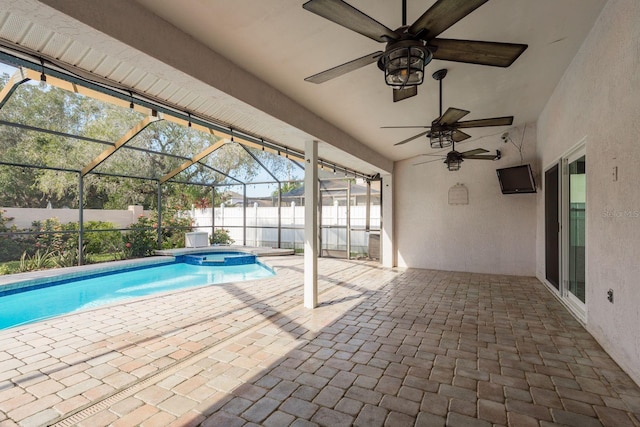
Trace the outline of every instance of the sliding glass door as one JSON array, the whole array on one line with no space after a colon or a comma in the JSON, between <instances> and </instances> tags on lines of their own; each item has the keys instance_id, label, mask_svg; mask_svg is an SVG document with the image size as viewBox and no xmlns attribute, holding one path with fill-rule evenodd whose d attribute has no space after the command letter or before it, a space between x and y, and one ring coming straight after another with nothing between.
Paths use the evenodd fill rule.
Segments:
<instances>
[{"instance_id":1,"label":"sliding glass door","mask_svg":"<svg viewBox=\"0 0 640 427\"><path fill-rule=\"evenodd\" d=\"M561 239L560 232L560 180L559 165L555 164L545 172L544 186L545 208L545 271L547 281L558 290L560 289L560 243Z\"/></svg>"},{"instance_id":2,"label":"sliding glass door","mask_svg":"<svg viewBox=\"0 0 640 427\"><path fill-rule=\"evenodd\" d=\"M586 153L584 143L578 148L573 150L545 171L545 264L546 281L554 287L575 313L584 318L586 314L586 198Z\"/></svg>"},{"instance_id":3,"label":"sliding glass door","mask_svg":"<svg viewBox=\"0 0 640 427\"><path fill-rule=\"evenodd\" d=\"M568 296L580 305L586 303L586 286L585 273L586 269L585 258L585 219L586 197L586 157L583 149L567 158L566 162L567 178L566 183L568 199L565 204L567 229L566 242L566 270L565 277L567 288Z\"/></svg>"}]
</instances>

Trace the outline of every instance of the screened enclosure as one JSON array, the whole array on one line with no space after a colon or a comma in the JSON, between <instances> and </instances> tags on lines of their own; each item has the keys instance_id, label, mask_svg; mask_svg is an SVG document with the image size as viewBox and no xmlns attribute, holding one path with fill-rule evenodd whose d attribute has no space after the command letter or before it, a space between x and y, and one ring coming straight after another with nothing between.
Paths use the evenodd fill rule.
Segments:
<instances>
[{"instance_id":1,"label":"screened enclosure","mask_svg":"<svg viewBox=\"0 0 640 427\"><path fill-rule=\"evenodd\" d=\"M304 154L287 147L210 122L189 113L176 111L129 92L99 85L62 72L2 53L0 68L0 272L4 273L140 257L152 255L156 249L182 247L187 243L185 233L206 233L206 244L233 244L262 247L290 248L302 252L304 239ZM324 256L369 257L380 226L380 199L379 182L335 164L320 160L320 180L321 240Z\"/></svg>"}]
</instances>

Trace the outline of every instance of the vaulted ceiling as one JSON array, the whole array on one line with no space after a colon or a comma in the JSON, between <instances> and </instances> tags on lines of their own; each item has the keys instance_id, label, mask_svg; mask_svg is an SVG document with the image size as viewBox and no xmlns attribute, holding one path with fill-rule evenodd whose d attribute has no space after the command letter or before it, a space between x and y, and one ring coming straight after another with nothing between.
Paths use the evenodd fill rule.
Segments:
<instances>
[{"instance_id":1,"label":"vaulted ceiling","mask_svg":"<svg viewBox=\"0 0 640 427\"><path fill-rule=\"evenodd\" d=\"M381 126L427 125L438 116L438 83L429 77L436 69L447 68L448 74L444 81L444 108L455 107L472 111L464 120L510 115L515 116L514 127L535 121L607 0L490 0L440 35L445 38L507 42L528 44L528 48L510 68L501 68L434 60L425 69L427 77L417 96L397 103L392 102L391 88L385 85L382 72L373 64L319 85L303 81L305 77L381 49L383 45L304 10L303 1L279 0L260 1L250 0L128 0L138 4L246 71L373 151L391 160L406 159L429 151L427 139L418 139L398 147L393 144L418 133L419 129L381 129ZM107 47L105 34L69 30L60 26L73 21L60 18L57 4L79 7L92 5L65 0L44 0L51 8L33 0L0 0L0 37L8 42L21 45L119 83L232 126L302 149L305 137L319 137L284 123L268 111L257 115L222 93L202 90L191 82L181 87L186 78L177 70L173 81L160 83L152 62L139 59L131 49ZM401 26L402 1L347 0L350 4L392 29ZM376 172L373 168L331 147L336 141L325 140L321 156L336 162L347 160L364 172ZM410 24L433 4L435 0L407 0L407 19ZM507 128L468 129L472 139L502 131ZM80 43L74 58L73 43ZM146 34L152 43L154 34ZM164 72L163 79L173 74Z\"/></svg>"}]
</instances>

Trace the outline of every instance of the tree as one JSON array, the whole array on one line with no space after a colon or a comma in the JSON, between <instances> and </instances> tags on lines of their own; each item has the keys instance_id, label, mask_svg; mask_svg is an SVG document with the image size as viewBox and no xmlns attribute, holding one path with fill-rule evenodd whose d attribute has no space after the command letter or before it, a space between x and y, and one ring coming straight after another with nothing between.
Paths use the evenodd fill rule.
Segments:
<instances>
[{"instance_id":1,"label":"tree","mask_svg":"<svg viewBox=\"0 0 640 427\"><path fill-rule=\"evenodd\" d=\"M287 181L289 182L284 182L281 186L281 190L283 194L294 190L302 187L303 183L299 181ZM272 192L272 197L277 197L278 195L278 190L276 190Z\"/></svg>"}]
</instances>

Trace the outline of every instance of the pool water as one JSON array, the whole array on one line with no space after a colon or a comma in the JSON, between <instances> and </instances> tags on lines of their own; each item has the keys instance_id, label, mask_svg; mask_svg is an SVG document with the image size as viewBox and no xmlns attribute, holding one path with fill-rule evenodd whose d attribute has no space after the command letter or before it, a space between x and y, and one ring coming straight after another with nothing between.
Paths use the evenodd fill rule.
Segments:
<instances>
[{"instance_id":1,"label":"pool water","mask_svg":"<svg viewBox=\"0 0 640 427\"><path fill-rule=\"evenodd\" d=\"M194 265L178 262L97 276L84 279L80 278L46 287L9 293L0 297L0 329L6 328L80 310L86 309L151 294L205 285L258 279L275 275L272 271L259 263L239 265L209 266Z\"/></svg>"}]
</instances>

